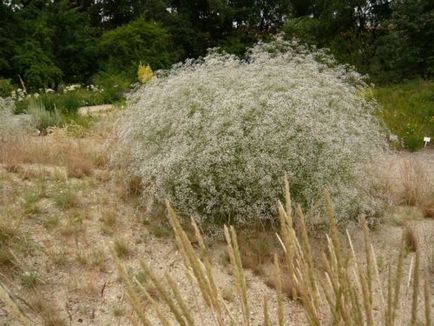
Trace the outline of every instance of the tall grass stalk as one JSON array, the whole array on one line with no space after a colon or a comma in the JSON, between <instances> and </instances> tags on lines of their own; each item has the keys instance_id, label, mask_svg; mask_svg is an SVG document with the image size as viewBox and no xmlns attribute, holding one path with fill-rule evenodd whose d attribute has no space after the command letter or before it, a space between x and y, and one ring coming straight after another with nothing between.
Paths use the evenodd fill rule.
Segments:
<instances>
[{"instance_id":1,"label":"tall grass stalk","mask_svg":"<svg viewBox=\"0 0 434 326\"><path fill-rule=\"evenodd\" d=\"M378 268L376 255L369 236L369 232L366 222L363 228L363 258L355 252L351 237L347 231L348 246L342 242L333 213L330 195L325 190L324 197L329 230L327 236L327 248L321 263L314 259L301 208L296 205L295 214L298 229L297 233L293 224L293 211L287 183L285 187L285 206L278 202L280 232L277 236L283 249L283 256L274 255L274 272L277 301L277 325L284 325L288 323L288 317L284 312L284 298L282 294L282 279L287 276L291 285L291 299L298 299L304 309L307 322L311 325L382 325L389 326L405 323L415 326L418 321L418 308L420 285L420 252L416 252L415 262L412 274L413 284L412 304L407 308L400 305L401 293L401 284L404 280L404 266L405 244L403 236L395 268L389 268L385 290ZM234 280L239 298L240 315L234 315L225 303L215 279L214 269L198 225L192 220L195 242L199 244L199 249L194 249L175 212L167 201L168 216L175 235L177 246L184 263L187 277L191 280L192 286L199 289L205 306L211 314L215 325L250 325L252 321L247 287L235 230L232 226L225 226L224 231ZM142 323L148 325L149 320L147 315L151 313L164 324L170 323L174 320L181 325L195 325L200 318L188 308L191 304L184 299L178 286L169 275L164 276L167 282L161 281L146 263L142 262L142 267L162 299L161 303L170 308L164 310L152 298L143 286L133 287L134 282L116 257L114 257L121 278L124 282L129 301ZM425 280L424 293L425 308L424 313L427 325L432 325L429 287L428 280ZM263 298L263 325L271 325L268 302ZM143 292L144 296L151 302L152 312L143 309L138 291ZM163 311L168 311L167 315L162 315ZM281 263L285 270L284 274L281 268Z\"/></svg>"},{"instance_id":2,"label":"tall grass stalk","mask_svg":"<svg viewBox=\"0 0 434 326\"><path fill-rule=\"evenodd\" d=\"M31 324L30 320L27 318L10 296L8 292L3 285L0 284L0 301L5 305L5 309L11 316L15 317L17 321L19 321L22 325L26 326L30 326Z\"/></svg>"}]
</instances>

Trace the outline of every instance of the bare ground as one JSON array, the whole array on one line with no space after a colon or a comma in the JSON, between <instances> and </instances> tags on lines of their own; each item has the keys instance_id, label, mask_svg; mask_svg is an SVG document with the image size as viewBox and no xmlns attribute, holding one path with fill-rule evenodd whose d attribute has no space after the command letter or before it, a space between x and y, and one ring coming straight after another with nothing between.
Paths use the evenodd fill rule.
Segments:
<instances>
[{"instance_id":1,"label":"bare ground","mask_svg":"<svg viewBox=\"0 0 434 326\"><path fill-rule=\"evenodd\" d=\"M99 159L103 141L110 128L103 128L87 134L79 140L97 152L93 157L98 157L80 173L72 173L68 153L79 148L72 146L64 152L67 159L56 163L55 159L40 163L4 162L0 168L0 280L22 312L32 320L32 325L130 325L134 315L126 300L123 287L117 275L112 259L113 247L129 271L141 279L139 264L141 259L146 260L159 277L169 272L176 281L195 313L198 325L213 325L213 321L189 283L173 240L163 221L151 224L145 222L139 199L129 195L121 174L117 171L108 169ZM431 277L431 288L434 289L434 219L425 218L418 207L392 205L384 218L384 222L371 235L378 258L380 273L385 276L389 265L397 259L403 227L410 227L416 234L423 259L422 269ZM262 324L262 302L264 297L269 300L270 314L275 321L276 311L275 291L266 285L264 279L247 270L248 293L251 305L252 325ZM216 277L227 304L234 316L241 316L229 265L225 262L223 245L218 242L211 245L211 256L216 267ZM399 166L410 159L422 162L428 178L434 181L434 152L427 150L416 154L402 153L388 157L384 161L392 176L389 186L401 178ZM298 303L286 300L285 309L291 325L306 324L301 307ZM15 325L19 324L0 303L0 325ZM360 229L356 224L350 231L354 240L356 251L362 251L362 239ZM406 276L415 257L410 251L405 260ZM411 296L409 288L405 286L403 304L408 304ZM85 152L88 161L89 152L80 147L73 157ZM65 135L62 141L74 143L76 139ZM152 319L152 323L158 324L157 319Z\"/></svg>"}]
</instances>

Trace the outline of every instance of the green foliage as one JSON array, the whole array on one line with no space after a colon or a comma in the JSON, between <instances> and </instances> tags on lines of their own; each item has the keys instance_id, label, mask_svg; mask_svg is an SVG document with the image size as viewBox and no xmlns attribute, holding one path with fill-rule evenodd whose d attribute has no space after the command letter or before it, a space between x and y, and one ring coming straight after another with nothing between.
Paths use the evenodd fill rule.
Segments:
<instances>
[{"instance_id":1,"label":"green foliage","mask_svg":"<svg viewBox=\"0 0 434 326\"><path fill-rule=\"evenodd\" d=\"M45 131L47 128L57 126L62 126L64 122L61 116L57 110L51 111L47 110L42 102L34 99L32 99L29 104L27 112L31 115L34 122L36 128L41 131Z\"/></svg>"},{"instance_id":2,"label":"green foliage","mask_svg":"<svg viewBox=\"0 0 434 326\"><path fill-rule=\"evenodd\" d=\"M32 41L28 41L18 47L17 52L13 59L14 64L24 80L25 80L27 87L31 89L36 89L40 87L52 87L61 80L62 72L60 69L49 56L46 51L39 46L38 43Z\"/></svg>"},{"instance_id":3,"label":"green foliage","mask_svg":"<svg viewBox=\"0 0 434 326\"><path fill-rule=\"evenodd\" d=\"M315 1L316 6L312 7L311 15L302 17L290 18L284 23L283 30L290 37L295 36L306 42L322 47L330 48L335 57L341 62L349 63L357 67L358 71L369 74L372 80L378 83L398 82L408 78L423 77L431 77L434 73L434 46L432 40L434 36L434 6L432 1L428 0L415 1L411 0L397 1L371 1L367 0L355 1L329 0L331 1Z\"/></svg>"},{"instance_id":4,"label":"green foliage","mask_svg":"<svg viewBox=\"0 0 434 326\"><path fill-rule=\"evenodd\" d=\"M78 108L85 105L95 105L102 104L104 99L104 95L99 93L92 92L85 89L80 89L75 91L69 92L63 94L59 93L54 93L44 94L37 97L33 96L17 102L16 112L21 113L27 113L31 115L33 123L38 130L44 132L51 127L61 127L68 124L72 124L79 125L86 128L91 124L92 120L90 117L82 117L77 114Z\"/></svg>"},{"instance_id":5,"label":"green foliage","mask_svg":"<svg viewBox=\"0 0 434 326\"><path fill-rule=\"evenodd\" d=\"M105 94L105 91L98 92L92 91L85 88L80 88L73 91L65 92L60 92L44 93L35 97L25 98L16 102L16 113L24 113L30 108L33 102L41 103L45 109L51 112L56 110L65 115L75 115L81 106L98 105L108 103L107 99L109 95Z\"/></svg>"},{"instance_id":6,"label":"green foliage","mask_svg":"<svg viewBox=\"0 0 434 326\"><path fill-rule=\"evenodd\" d=\"M319 35L321 28L321 23L318 19L311 17L298 17L296 18L291 18L287 20L282 28L287 35L291 37L295 37L299 38L305 42L311 44L317 44L317 35Z\"/></svg>"},{"instance_id":7,"label":"green foliage","mask_svg":"<svg viewBox=\"0 0 434 326\"><path fill-rule=\"evenodd\" d=\"M105 72L101 72L93 77L94 84L98 85L104 89L102 93L104 103L112 103L120 100L124 100L124 91L130 87L131 79L127 77L122 74L118 74Z\"/></svg>"},{"instance_id":8,"label":"green foliage","mask_svg":"<svg viewBox=\"0 0 434 326\"><path fill-rule=\"evenodd\" d=\"M340 62L354 65L360 73L369 73L373 82L385 84L415 77L431 78L434 74L434 4L431 0L276 0L264 1L242 0L194 0L190 1L164 0L76 1L60 0L56 1L2 1L0 7L0 78L11 79L14 84L20 84L19 75L24 80L27 90L32 92L40 87L50 87L54 89L61 83L86 83L105 74L111 75L132 81L135 68L140 61L151 66L153 70L169 67L176 62L205 55L208 48L221 47L224 51L242 56L248 47L259 40L267 41L274 34L283 30L288 37L296 36L304 42L315 45L320 48L327 47ZM113 89L108 93L108 98L118 98L118 91Z\"/></svg>"},{"instance_id":9,"label":"green foliage","mask_svg":"<svg viewBox=\"0 0 434 326\"><path fill-rule=\"evenodd\" d=\"M11 96L12 91L15 89L10 80L8 79L1 79L0 77L0 97L7 97Z\"/></svg>"},{"instance_id":10,"label":"green foliage","mask_svg":"<svg viewBox=\"0 0 434 326\"><path fill-rule=\"evenodd\" d=\"M390 28L389 32L378 40L378 46L376 55L382 68L382 73L386 75L383 78L389 81L397 81L410 78L419 77L428 77L434 75L434 3L429 0L422 0L418 1L408 0L394 2L393 13L390 20L388 21Z\"/></svg>"},{"instance_id":11,"label":"green foliage","mask_svg":"<svg viewBox=\"0 0 434 326\"><path fill-rule=\"evenodd\" d=\"M252 46L256 39L255 35L251 33L233 32L226 37L219 43L219 47L222 51L240 56L244 55L245 51Z\"/></svg>"},{"instance_id":12,"label":"green foliage","mask_svg":"<svg viewBox=\"0 0 434 326\"><path fill-rule=\"evenodd\" d=\"M434 83L426 81L416 80L401 84L374 89L374 94L378 101L383 107L379 114L391 131L403 140L405 148L413 151L419 149L423 146L423 137L426 136L434 137Z\"/></svg>"},{"instance_id":13,"label":"green foliage","mask_svg":"<svg viewBox=\"0 0 434 326\"><path fill-rule=\"evenodd\" d=\"M107 32L103 34L99 42L97 51L100 64L102 70L111 73L123 74L126 76L134 76L138 65L141 62L151 66L153 69L168 68L173 60L171 52L171 44L168 32L156 23L147 22L141 18L128 24Z\"/></svg>"}]
</instances>

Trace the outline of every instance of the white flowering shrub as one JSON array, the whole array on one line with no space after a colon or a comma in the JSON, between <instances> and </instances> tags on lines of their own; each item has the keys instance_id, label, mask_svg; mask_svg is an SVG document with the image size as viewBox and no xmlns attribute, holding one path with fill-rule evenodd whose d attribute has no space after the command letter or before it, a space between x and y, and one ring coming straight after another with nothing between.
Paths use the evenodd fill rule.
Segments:
<instances>
[{"instance_id":1,"label":"white flowering shrub","mask_svg":"<svg viewBox=\"0 0 434 326\"><path fill-rule=\"evenodd\" d=\"M148 207L167 198L179 212L210 222L247 222L260 218L269 218L273 216L276 198L281 195L281 181L284 174L288 175L293 198L307 207L317 200L325 187L331 189L339 216L356 216L366 204L362 199L367 180L363 167L364 163L372 159L384 146L381 128L373 116L376 104L364 98L363 91L366 86L361 76L346 66L337 65L332 58L320 50L312 51L293 42L277 40L273 43L255 45L245 61L232 56L213 52L199 61L190 61L176 66L168 73L157 75L130 98L128 108L118 126L117 135L118 145L112 160L124 167L131 177L141 178Z\"/></svg>"}]
</instances>

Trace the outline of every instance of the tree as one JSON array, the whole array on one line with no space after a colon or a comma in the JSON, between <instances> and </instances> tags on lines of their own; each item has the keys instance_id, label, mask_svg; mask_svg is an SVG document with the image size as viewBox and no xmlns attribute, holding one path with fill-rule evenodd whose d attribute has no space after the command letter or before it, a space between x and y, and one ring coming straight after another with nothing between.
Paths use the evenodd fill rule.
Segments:
<instances>
[{"instance_id":1,"label":"tree","mask_svg":"<svg viewBox=\"0 0 434 326\"><path fill-rule=\"evenodd\" d=\"M132 22L105 33L101 37L97 46L97 50L100 69L117 73L124 73L130 77L134 76L137 67L140 62L150 65L154 69L168 68L174 59L171 49L171 41L169 35L166 30L157 23L149 22L141 18Z\"/></svg>"},{"instance_id":2,"label":"tree","mask_svg":"<svg viewBox=\"0 0 434 326\"><path fill-rule=\"evenodd\" d=\"M388 79L397 81L406 78L410 78L418 76L425 77L434 76L434 3L429 0L421 0L417 1L405 0L393 2L393 12L387 26L389 30L387 34L380 38L378 42L377 59L382 69L387 75Z\"/></svg>"}]
</instances>

